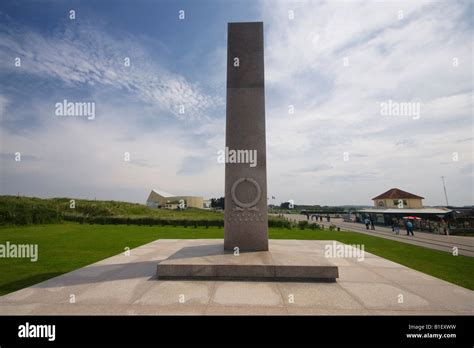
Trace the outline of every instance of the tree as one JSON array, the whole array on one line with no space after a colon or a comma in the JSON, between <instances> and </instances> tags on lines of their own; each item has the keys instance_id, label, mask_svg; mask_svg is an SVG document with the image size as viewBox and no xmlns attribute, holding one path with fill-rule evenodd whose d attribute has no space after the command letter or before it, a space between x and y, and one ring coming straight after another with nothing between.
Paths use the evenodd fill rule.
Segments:
<instances>
[{"instance_id":1,"label":"tree","mask_svg":"<svg viewBox=\"0 0 474 348\"><path fill-rule=\"evenodd\" d=\"M225 207L225 197L222 197L218 198L211 198L211 207L214 208L219 208L224 209Z\"/></svg>"}]
</instances>

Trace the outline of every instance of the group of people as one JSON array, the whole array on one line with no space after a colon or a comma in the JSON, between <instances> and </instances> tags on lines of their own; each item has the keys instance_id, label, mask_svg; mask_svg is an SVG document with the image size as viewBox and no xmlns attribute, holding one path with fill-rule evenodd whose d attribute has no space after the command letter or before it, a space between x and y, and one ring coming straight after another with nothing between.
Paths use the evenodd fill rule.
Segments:
<instances>
[{"instance_id":1,"label":"group of people","mask_svg":"<svg viewBox=\"0 0 474 348\"><path fill-rule=\"evenodd\" d=\"M322 222L323 220L323 216L321 215L312 215L311 218L312 221L313 219L314 218L315 218L317 222L318 221ZM330 222L330 215L328 215L330 214L326 215L326 217L325 217L327 222ZM308 221L310 219L310 215L308 213L307 217Z\"/></svg>"},{"instance_id":2,"label":"group of people","mask_svg":"<svg viewBox=\"0 0 474 348\"><path fill-rule=\"evenodd\" d=\"M413 224L409 219L405 224L406 229L407 233L407 236L411 234L413 236L414 236L414 232L413 234L414 228ZM393 224L392 222L392 232L393 232L398 235L400 231L400 227L399 227L398 223L394 222Z\"/></svg>"},{"instance_id":3,"label":"group of people","mask_svg":"<svg viewBox=\"0 0 474 348\"><path fill-rule=\"evenodd\" d=\"M366 229L369 230L369 226L371 230L375 230L375 228L373 220L369 219L370 218L365 218L364 222L366 226Z\"/></svg>"},{"instance_id":4,"label":"group of people","mask_svg":"<svg viewBox=\"0 0 474 348\"><path fill-rule=\"evenodd\" d=\"M411 235L414 236L414 226L413 224L409 219L405 224L407 235ZM364 221L367 230L375 230L374 222L373 220L366 217ZM393 224L392 222L392 232L393 232L398 235L400 232L400 228L398 224L399 223L394 222Z\"/></svg>"}]
</instances>

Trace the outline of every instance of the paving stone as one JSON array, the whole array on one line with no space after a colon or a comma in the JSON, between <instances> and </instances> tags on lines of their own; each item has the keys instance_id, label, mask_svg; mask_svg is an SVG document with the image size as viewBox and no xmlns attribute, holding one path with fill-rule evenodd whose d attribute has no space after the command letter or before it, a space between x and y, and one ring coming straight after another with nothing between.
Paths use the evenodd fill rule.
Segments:
<instances>
[{"instance_id":1,"label":"paving stone","mask_svg":"<svg viewBox=\"0 0 474 348\"><path fill-rule=\"evenodd\" d=\"M200 305L208 305L214 285L214 282L172 281L155 281L151 288L147 291L138 299L133 304L148 305L171 305L179 307L179 306Z\"/></svg>"},{"instance_id":2,"label":"paving stone","mask_svg":"<svg viewBox=\"0 0 474 348\"><path fill-rule=\"evenodd\" d=\"M341 282L338 283L351 295L358 299L366 309L372 309L409 310L418 309L423 310L444 309L444 308L431 304L423 298L411 292L391 284L373 283ZM399 302L401 299L403 302Z\"/></svg>"},{"instance_id":3,"label":"paving stone","mask_svg":"<svg viewBox=\"0 0 474 348\"><path fill-rule=\"evenodd\" d=\"M211 300L211 305L228 305L233 306L237 305L252 306L283 306L282 298L279 290L276 284L272 283L244 282L217 282L214 294Z\"/></svg>"},{"instance_id":4,"label":"paving stone","mask_svg":"<svg viewBox=\"0 0 474 348\"><path fill-rule=\"evenodd\" d=\"M330 283L291 283L280 283L278 285L288 308L295 307L317 307L321 309L332 309L336 310L340 309L355 310L360 310L364 309L363 306L347 293L344 289L337 285Z\"/></svg>"}]
</instances>

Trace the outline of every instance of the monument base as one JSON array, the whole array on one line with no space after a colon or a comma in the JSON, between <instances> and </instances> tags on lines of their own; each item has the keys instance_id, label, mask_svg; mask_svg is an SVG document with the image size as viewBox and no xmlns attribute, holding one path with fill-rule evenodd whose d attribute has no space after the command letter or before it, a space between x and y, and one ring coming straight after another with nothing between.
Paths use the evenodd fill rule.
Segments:
<instances>
[{"instance_id":1,"label":"monument base","mask_svg":"<svg viewBox=\"0 0 474 348\"><path fill-rule=\"evenodd\" d=\"M331 241L316 241L270 240L270 251L248 252L241 252L237 254L231 251L225 251L222 242L205 240L206 241L194 240L192 245L183 247L174 254L159 263L157 267L157 279L162 280L244 280L267 281L291 281L334 282L338 276L338 267L330 262L330 260L324 257L324 246L333 242Z\"/></svg>"}]
</instances>

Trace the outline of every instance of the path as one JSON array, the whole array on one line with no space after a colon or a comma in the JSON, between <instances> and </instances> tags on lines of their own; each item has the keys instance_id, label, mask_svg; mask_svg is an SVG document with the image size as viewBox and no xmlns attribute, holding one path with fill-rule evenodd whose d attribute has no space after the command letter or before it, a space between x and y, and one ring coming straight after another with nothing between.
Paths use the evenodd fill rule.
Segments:
<instances>
[{"instance_id":1,"label":"path","mask_svg":"<svg viewBox=\"0 0 474 348\"><path fill-rule=\"evenodd\" d=\"M375 231L367 230L364 224L353 222L343 222L341 218L331 218L331 222L329 224L324 217L322 222L318 221L317 224L323 224L327 229L331 224L341 228L341 230L357 232L393 240L397 241L452 253L454 247L458 247L458 253L465 256L474 257L474 237L462 236L451 236L441 235L425 232L415 231L413 236L406 236L406 231L401 228L399 236L395 234L387 227L375 226ZM285 214L285 218L298 221L308 220L305 215L295 214Z\"/></svg>"}]
</instances>

